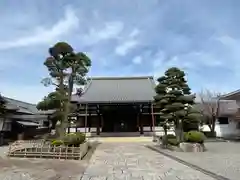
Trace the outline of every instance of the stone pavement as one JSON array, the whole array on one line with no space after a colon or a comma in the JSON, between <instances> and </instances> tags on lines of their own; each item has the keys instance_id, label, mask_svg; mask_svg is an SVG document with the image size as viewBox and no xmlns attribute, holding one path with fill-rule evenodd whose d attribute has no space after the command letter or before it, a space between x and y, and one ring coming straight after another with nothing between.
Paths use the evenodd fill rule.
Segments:
<instances>
[{"instance_id":1,"label":"stone pavement","mask_svg":"<svg viewBox=\"0 0 240 180\"><path fill-rule=\"evenodd\" d=\"M84 171L86 167L86 163L85 165L84 162L80 161L68 160L69 161L60 160L48 159L50 160L38 159L22 159L10 158L12 159L4 158L0 158L0 180L79 180Z\"/></svg>"},{"instance_id":2,"label":"stone pavement","mask_svg":"<svg viewBox=\"0 0 240 180\"><path fill-rule=\"evenodd\" d=\"M145 180L214 180L214 179L200 172L173 160L149 149L145 147L143 143L106 143L100 144L91 158L90 163L85 172L81 180Z\"/></svg>"},{"instance_id":3,"label":"stone pavement","mask_svg":"<svg viewBox=\"0 0 240 180\"><path fill-rule=\"evenodd\" d=\"M84 172L91 156L91 152L84 160L70 160L64 161L66 160L52 159L43 159L11 158L7 158L6 155L8 148L7 146L2 146L0 149L0 180L79 180Z\"/></svg>"},{"instance_id":4,"label":"stone pavement","mask_svg":"<svg viewBox=\"0 0 240 180\"><path fill-rule=\"evenodd\" d=\"M204 144L206 145L207 151L203 153L191 153L175 152L167 150L160 150L163 151L163 152L176 157L187 162L212 172L216 174L232 180L239 180L240 178L240 143L238 142L208 142Z\"/></svg>"}]
</instances>

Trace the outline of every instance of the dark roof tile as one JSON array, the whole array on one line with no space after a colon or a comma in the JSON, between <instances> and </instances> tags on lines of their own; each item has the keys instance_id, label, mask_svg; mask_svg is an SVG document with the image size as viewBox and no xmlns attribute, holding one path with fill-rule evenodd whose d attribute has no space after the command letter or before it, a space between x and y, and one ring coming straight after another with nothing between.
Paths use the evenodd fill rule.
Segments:
<instances>
[{"instance_id":1,"label":"dark roof tile","mask_svg":"<svg viewBox=\"0 0 240 180\"><path fill-rule=\"evenodd\" d=\"M155 84L152 76L145 76L143 77L101 77L91 78L84 91L81 97L77 95L73 95L72 100L72 101L86 103L108 103L141 102L149 102L153 101L153 97L155 94L154 88Z\"/></svg>"}]
</instances>

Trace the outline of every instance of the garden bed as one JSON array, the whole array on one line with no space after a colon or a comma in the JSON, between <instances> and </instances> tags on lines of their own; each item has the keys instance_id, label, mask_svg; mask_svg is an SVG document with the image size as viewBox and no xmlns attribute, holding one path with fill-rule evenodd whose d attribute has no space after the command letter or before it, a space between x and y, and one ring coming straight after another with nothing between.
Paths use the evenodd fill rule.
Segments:
<instances>
[{"instance_id":1,"label":"garden bed","mask_svg":"<svg viewBox=\"0 0 240 180\"><path fill-rule=\"evenodd\" d=\"M177 140L176 136L169 134L160 138L162 148L168 149L172 151L183 152L202 152L206 151L206 149L204 145L204 141L206 137L205 138L204 134L198 131L191 131L184 134L184 140L181 142L177 141Z\"/></svg>"},{"instance_id":2,"label":"garden bed","mask_svg":"<svg viewBox=\"0 0 240 180\"><path fill-rule=\"evenodd\" d=\"M40 143L33 142L29 143L21 142L23 141L18 141L10 145L9 149L8 156L13 157L23 157L28 158L32 157L39 158L43 158L64 159L81 159L87 154L89 146L89 144L86 140L85 134L81 133L71 133L65 135L61 139L59 138L55 139L47 138L43 141Z\"/></svg>"}]
</instances>

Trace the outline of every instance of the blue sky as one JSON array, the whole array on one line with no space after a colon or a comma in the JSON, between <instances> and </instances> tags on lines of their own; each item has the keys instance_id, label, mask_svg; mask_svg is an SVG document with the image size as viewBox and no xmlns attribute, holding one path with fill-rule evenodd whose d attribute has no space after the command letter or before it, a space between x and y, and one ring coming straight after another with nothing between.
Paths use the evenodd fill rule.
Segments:
<instances>
[{"instance_id":1,"label":"blue sky","mask_svg":"<svg viewBox=\"0 0 240 180\"><path fill-rule=\"evenodd\" d=\"M234 0L133 0L90 0L43 0L1 0L0 5L0 20L1 24L0 33L0 92L6 96L35 103L52 90L52 86L47 88L40 83L41 79L49 75L43 63L48 54L48 48L59 41L65 41L71 44L76 51L86 52L92 60L92 66L89 76L128 76L149 75L160 76L169 67L176 66L185 70L189 84L194 92L199 92L202 88L220 92L228 92L239 88L238 83L240 76L240 25L239 21L240 13L240 1Z\"/></svg>"}]
</instances>

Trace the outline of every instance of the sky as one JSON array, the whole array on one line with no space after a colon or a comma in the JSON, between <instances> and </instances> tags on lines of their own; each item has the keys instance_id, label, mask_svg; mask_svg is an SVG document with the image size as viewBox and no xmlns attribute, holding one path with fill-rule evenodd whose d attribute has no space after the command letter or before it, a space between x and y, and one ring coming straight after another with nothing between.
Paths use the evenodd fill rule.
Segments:
<instances>
[{"instance_id":1,"label":"sky","mask_svg":"<svg viewBox=\"0 0 240 180\"><path fill-rule=\"evenodd\" d=\"M5 96L32 103L36 103L55 88L53 87L45 87L41 84L41 80L49 75L43 63L48 56L48 48L60 41L65 41L72 45L76 52L84 52L92 59L92 66L88 76L142 76L151 75L156 78L164 74L164 71L173 66L178 67L184 70L190 87L195 94L204 89L225 93L239 89L238 82L240 78L240 25L239 21L240 13L240 1L236 0L133 0L90 0L43 0L0 0L0 7L0 92Z\"/></svg>"}]
</instances>

